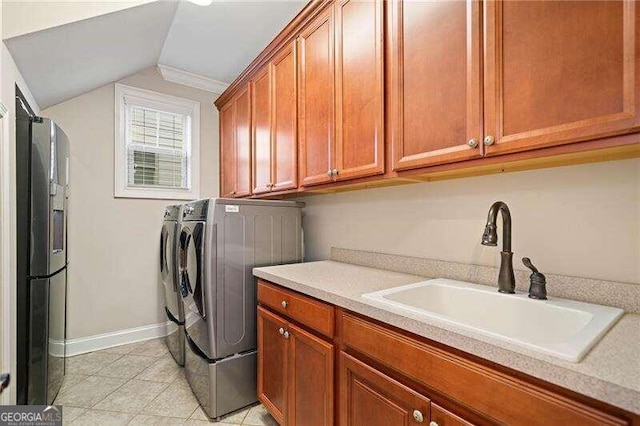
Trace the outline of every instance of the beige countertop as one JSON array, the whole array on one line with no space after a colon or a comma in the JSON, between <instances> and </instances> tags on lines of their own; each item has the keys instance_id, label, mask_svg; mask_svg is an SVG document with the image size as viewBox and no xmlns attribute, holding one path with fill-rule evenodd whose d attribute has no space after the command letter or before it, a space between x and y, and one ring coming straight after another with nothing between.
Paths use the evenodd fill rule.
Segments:
<instances>
[{"instance_id":1,"label":"beige countertop","mask_svg":"<svg viewBox=\"0 0 640 426\"><path fill-rule=\"evenodd\" d=\"M426 280L424 276L412 275L333 261L322 261L260 268L253 269L255 276L424 337L554 384L640 415L640 315L626 313L589 353L577 364L533 352L435 320L427 320L390 307L382 307L362 298L362 294Z\"/></svg>"}]
</instances>

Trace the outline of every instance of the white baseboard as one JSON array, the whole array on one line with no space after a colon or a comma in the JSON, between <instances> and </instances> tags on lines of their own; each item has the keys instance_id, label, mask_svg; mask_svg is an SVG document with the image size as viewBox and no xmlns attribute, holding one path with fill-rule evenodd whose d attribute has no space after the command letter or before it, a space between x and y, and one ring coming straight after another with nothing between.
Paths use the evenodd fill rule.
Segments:
<instances>
[{"instance_id":1,"label":"white baseboard","mask_svg":"<svg viewBox=\"0 0 640 426\"><path fill-rule=\"evenodd\" d=\"M163 337L175 329L176 325L171 322L162 323L122 330L108 333L73 339L66 340L66 355L67 357L123 345L153 339Z\"/></svg>"},{"instance_id":2,"label":"white baseboard","mask_svg":"<svg viewBox=\"0 0 640 426\"><path fill-rule=\"evenodd\" d=\"M153 339L163 337L172 332L176 329L176 325L170 321L163 323L121 330L114 332L73 339L66 340L66 356L68 357L87 353L95 351ZM52 355L63 354L64 347L62 342L52 342ZM194 313L189 313L186 318L186 324L189 326L194 323L197 317Z\"/></svg>"}]
</instances>

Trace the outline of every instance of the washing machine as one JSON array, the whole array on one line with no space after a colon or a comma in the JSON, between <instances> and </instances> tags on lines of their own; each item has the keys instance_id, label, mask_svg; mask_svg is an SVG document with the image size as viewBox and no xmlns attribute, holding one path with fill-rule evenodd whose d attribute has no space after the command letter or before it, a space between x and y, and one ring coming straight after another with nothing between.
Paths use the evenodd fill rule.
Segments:
<instances>
[{"instance_id":1,"label":"washing machine","mask_svg":"<svg viewBox=\"0 0 640 426\"><path fill-rule=\"evenodd\" d=\"M164 309L169 325L169 329L165 338L168 349L175 360L180 366L184 366L185 352L185 314L182 299L179 292L178 249L178 236L181 214L181 205L172 205L165 208L160 238L160 274L164 298Z\"/></svg>"}]
</instances>

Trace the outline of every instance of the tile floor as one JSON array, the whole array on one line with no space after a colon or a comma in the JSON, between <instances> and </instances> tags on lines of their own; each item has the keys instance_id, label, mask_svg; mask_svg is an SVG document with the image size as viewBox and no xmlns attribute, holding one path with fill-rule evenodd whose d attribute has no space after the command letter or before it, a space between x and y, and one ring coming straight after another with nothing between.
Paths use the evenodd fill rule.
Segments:
<instances>
[{"instance_id":1,"label":"tile floor","mask_svg":"<svg viewBox=\"0 0 640 426\"><path fill-rule=\"evenodd\" d=\"M188 425L211 424L200 408L184 376L183 369L177 366L161 338L108 349L68 358L66 378L54 404L63 405L64 424L78 425ZM228 424L262 426L277 426L277 424L260 404L224 417L219 424Z\"/></svg>"}]
</instances>

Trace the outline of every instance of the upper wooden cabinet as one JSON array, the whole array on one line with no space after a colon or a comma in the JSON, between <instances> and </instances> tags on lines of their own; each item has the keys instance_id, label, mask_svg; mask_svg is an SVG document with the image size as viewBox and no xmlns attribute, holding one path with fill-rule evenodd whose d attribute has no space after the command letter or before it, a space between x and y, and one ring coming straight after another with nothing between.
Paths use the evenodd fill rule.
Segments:
<instances>
[{"instance_id":1,"label":"upper wooden cabinet","mask_svg":"<svg viewBox=\"0 0 640 426\"><path fill-rule=\"evenodd\" d=\"M334 42L333 9L328 7L308 26L304 29L298 39L298 73L299 85L298 108L299 146L299 161L300 185L305 186L332 182L332 175L335 137L334 132Z\"/></svg>"},{"instance_id":2,"label":"upper wooden cabinet","mask_svg":"<svg viewBox=\"0 0 640 426\"><path fill-rule=\"evenodd\" d=\"M260 71L256 75L252 80L252 110L253 116L252 129L253 151L253 190L254 194L292 189L297 187L297 125L296 95L297 91L295 46L291 44L278 53L271 62Z\"/></svg>"},{"instance_id":3,"label":"upper wooden cabinet","mask_svg":"<svg viewBox=\"0 0 640 426\"><path fill-rule=\"evenodd\" d=\"M342 180L384 173L384 70L383 47L383 0L340 0L335 4L336 88L336 141L335 157L336 179Z\"/></svg>"},{"instance_id":4,"label":"upper wooden cabinet","mask_svg":"<svg viewBox=\"0 0 640 426\"><path fill-rule=\"evenodd\" d=\"M220 186L220 194L224 197L243 197L251 194L250 179L251 173L250 114L251 110L249 88L246 84L237 94L220 109Z\"/></svg>"},{"instance_id":5,"label":"upper wooden cabinet","mask_svg":"<svg viewBox=\"0 0 640 426\"><path fill-rule=\"evenodd\" d=\"M305 186L384 173L384 108L383 13L382 0L368 1L342 0L325 9L298 37L299 53L299 95L300 163L301 185Z\"/></svg>"},{"instance_id":6,"label":"upper wooden cabinet","mask_svg":"<svg viewBox=\"0 0 640 426\"><path fill-rule=\"evenodd\" d=\"M394 170L401 170L482 157L481 143L482 135L480 55L482 46L480 37L481 19L480 3L476 0L411 2L392 0L387 3L388 16L387 33L389 58L387 83L389 88L388 108L388 123Z\"/></svg>"},{"instance_id":7,"label":"upper wooden cabinet","mask_svg":"<svg viewBox=\"0 0 640 426\"><path fill-rule=\"evenodd\" d=\"M530 1L484 0L419 1L397 0L319 0L310 2L215 103L220 109L221 153L221 194L227 196L265 195L275 191L325 191L333 188L312 188L316 185L359 179L341 187L365 186L384 179L392 183L433 176L450 176L570 164L603 159L638 157L640 149L636 135L640 130L640 7L635 0L558 0ZM250 167L251 185L247 186L245 167Z\"/></svg>"},{"instance_id":8,"label":"upper wooden cabinet","mask_svg":"<svg viewBox=\"0 0 640 426\"><path fill-rule=\"evenodd\" d=\"M488 155L519 151L598 138L637 130L640 126L640 21L637 4L634 0L616 1L484 1L484 13L486 33L485 72L485 132L491 144L486 151Z\"/></svg>"}]
</instances>

